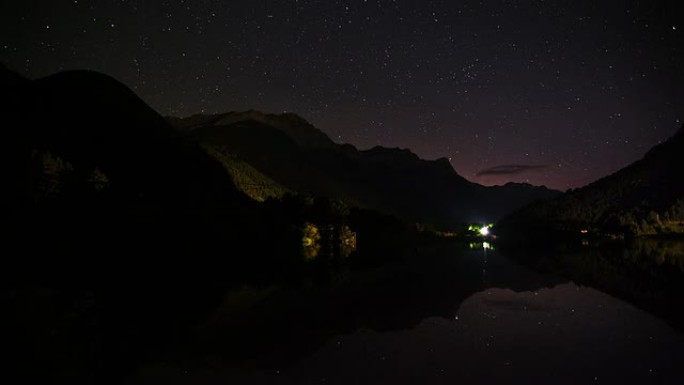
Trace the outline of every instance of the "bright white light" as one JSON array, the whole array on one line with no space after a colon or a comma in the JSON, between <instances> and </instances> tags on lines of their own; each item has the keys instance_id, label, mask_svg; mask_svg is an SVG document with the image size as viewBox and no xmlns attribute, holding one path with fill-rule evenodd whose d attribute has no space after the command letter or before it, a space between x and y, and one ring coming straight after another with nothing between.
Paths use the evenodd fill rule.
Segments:
<instances>
[{"instance_id":1,"label":"bright white light","mask_svg":"<svg viewBox=\"0 0 684 385\"><path fill-rule=\"evenodd\" d=\"M482 236L486 236L489 235L489 227L487 226L483 227L479 230L479 231Z\"/></svg>"}]
</instances>

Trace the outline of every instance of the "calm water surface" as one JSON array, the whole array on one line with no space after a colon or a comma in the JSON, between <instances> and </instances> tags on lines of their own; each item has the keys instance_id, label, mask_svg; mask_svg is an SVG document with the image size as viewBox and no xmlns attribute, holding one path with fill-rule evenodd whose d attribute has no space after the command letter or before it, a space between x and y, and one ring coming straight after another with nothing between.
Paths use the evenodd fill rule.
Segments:
<instances>
[{"instance_id":1,"label":"calm water surface","mask_svg":"<svg viewBox=\"0 0 684 385\"><path fill-rule=\"evenodd\" d=\"M263 360L258 352L249 363L236 364L221 358L221 349L210 349L203 359L183 363L161 363L137 373L128 383L222 384L227 383L263 384L488 384L492 383L557 384L684 384L684 336L677 317L664 310L649 313L637 307L652 296L662 301L661 288L642 287L645 294L635 294L631 284L626 284L636 271L663 281L658 272L643 270L666 270L668 279L682 272L675 252L643 262L641 251L623 250L601 262L590 251L534 263L557 272L553 275L538 273L495 251L477 246L473 251L446 251L444 257L415 266L405 280L361 284L360 295L353 289L329 292L323 301L291 301L273 313L260 313L261 318L282 317L275 322L265 321L256 328L254 341L259 340L259 330L275 326L284 346L298 353L273 354L274 349L264 349L269 359ZM598 274L618 287L610 294L573 282L572 276L586 278ZM568 259L572 268L582 267L585 271L573 271L563 276L558 266L568 266ZM239 339L224 336L215 338L219 347ZM294 347L311 339L320 341L300 351ZM281 315L283 309L299 312L302 317ZM634 299L633 304L614 297L615 293ZM310 331L320 328L329 329L319 334ZM607 288L603 281L596 287Z\"/></svg>"}]
</instances>

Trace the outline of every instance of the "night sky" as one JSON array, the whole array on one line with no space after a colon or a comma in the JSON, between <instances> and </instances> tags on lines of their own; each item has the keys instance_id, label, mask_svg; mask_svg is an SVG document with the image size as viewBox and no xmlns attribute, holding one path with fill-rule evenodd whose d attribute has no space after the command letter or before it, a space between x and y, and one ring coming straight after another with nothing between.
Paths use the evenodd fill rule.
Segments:
<instances>
[{"instance_id":1,"label":"night sky","mask_svg":"<svg viewBox=\"0 0 684 385\"><path fill-rule=\"evenodd\" d=\"M125 83L161 114L181 116L252 109L268 112L295 111L339 142L349 142L364 150L376 145L409 148L427 160L447 156L458 173L477 183L496 184L519 180L561 189L581 186L637 160L651 147L672 135L684 121L684 22L681 1L523 1L327 0L135 1L93 0L49 1L3 1L0 7L0 62L28 77L37 78L65 69L90 69L107 73Z\"/></svg>"}]
</instances>

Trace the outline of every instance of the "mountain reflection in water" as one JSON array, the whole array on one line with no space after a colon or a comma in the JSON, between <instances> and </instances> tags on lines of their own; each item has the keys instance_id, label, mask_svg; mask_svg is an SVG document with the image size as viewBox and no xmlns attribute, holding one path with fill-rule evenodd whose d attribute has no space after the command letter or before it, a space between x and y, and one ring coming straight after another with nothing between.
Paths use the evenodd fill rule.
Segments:
<instances>
[{"instance_id":1,"label":"mountain reflection in water","mask_svg":"<svg viewBox=\"0 0 684 385\"><path fill-rule=\"evenodd\" d=\"M377 333L366 330L339 337L301 364L290 370L289 374L300 383L387 383L398 384L435 383L567 383L660 383L664 380L682 378L679 366L684 360L684 338L662 322L631 306L590 288L583 288L570 283L534 292L516 293L508 289L492 289L475 294L463 302L454 319L428 318L412 331Z\"/></svg>"},{"instance_id":2,"label":"mountain reflection in water","mask_svg":"<svg viewBox=\"0 0 684 385\"><path fill-rule=\"evenodd\" d=\"M413 267L410 281L384 282L385 288L370 286L357 293L346 291L353 299L348 301L330 294L326 301L300 302L289 308L301 311L299 315L260 314L264 317L278 315L278 323L262 322L255 330L276 326L279 334L287 335L270 350L286 349L280 359L271 357L266 363L243 365L205 359L190 365L158 365L142 371L127 383L136 384L157 382L191 384L236 383L265 384L373 384L520 383L533 384L618 383L622 384L677 383L684 381L681 365L684 361L684 336L677 325L669 324L629 303L592 288L554 277L569 276L569 262L593 267L575 274L586 279L593 274L612 274L610 280L617 283L617 295L634 293L631 287L625 291L625 277L637 277L645 265L651 270L643 276L669 277L672 258L644 260L644 246L602 254L587 251L535 259L536 267L554 271L557 275L538 274L492 249L450 250L448 256ZM317 347L297 353L296 342L317 335L321 342ZM654 273L654 266L663 266L667 273ZM224 346L237 339L226 338L217 343ZM660 293L660 289L643 288L645 292ZM317 328L328 328L324 333L312 332ZM221 356L220 350L213 349L211 354Z\"/></svg>"}]
</instances>

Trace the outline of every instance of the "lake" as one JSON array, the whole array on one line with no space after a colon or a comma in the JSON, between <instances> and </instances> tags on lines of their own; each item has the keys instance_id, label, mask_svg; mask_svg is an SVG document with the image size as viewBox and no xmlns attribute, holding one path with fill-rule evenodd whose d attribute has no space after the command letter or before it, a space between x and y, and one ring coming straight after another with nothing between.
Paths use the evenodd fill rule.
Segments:
<instances>
[{"instance_id":1,"label":"lake","mask_svg":"<svg viewBox=\"0 0 684 385\"><path fill-rule=\"evenodd\" d=\"M244 383L249 384L487 384L492 383L559 384L680 384L684 382L684 324L680 307L683 282L681 243L650 241L633 244L596 248L588 245L559 251L511 257L483 243L439 245L427 257L391 267L342 273L325 287L297 288L248 288L230 294L212 319L196 331L193 343L183 355L170 355L168 360L148 366L125 381L130 384L163 383L190 384Z\"/></svg>"}]
</instances>

